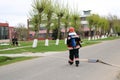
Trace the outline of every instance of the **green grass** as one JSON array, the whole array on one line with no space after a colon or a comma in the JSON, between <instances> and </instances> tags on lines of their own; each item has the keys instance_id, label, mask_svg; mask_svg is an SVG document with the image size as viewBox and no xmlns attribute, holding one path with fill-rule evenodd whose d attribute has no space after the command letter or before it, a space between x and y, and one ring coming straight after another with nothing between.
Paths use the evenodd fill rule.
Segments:
<instances>
[{"instance_id":1,"label":"green grass","mask_svg":"<svg viewBox=\"0 0 120 80\"><path fill-rule=\"evenodd\" d=\"M0 66L2 66L8 64L14 63L20 61L31 59L35 58L37 57L12 57L0 56Z\"/></svg>"},{"instance_id":2,"label":"green grass","mask_svg":"<svg viewBox=\"0 0 120 80\"><path fill-rule=\"evenodd\" d=\"M44 41L40 41L38 42L38 46L36 48L32 48L32 42L28 42L31 44L25 45L23 46L26 46L30 45L30 47L20 48L12 50L0 51L0 54L16 54L26 52L30 52L34 53L39 52L43 52L56 51L66 51L67 50L67 46L64 44L64 40L60 40L60 44L59 45L55 45L55 42L54 41L50 41L50 42L49 46L44 46ZM100 42L92 41L83 41L82 47L83 46L84 47L85 46L95 44ZM21 45L25 43L23 42L21 42ZM12 46L12 48L13 48L13 47Z\"/></svg>"},{"instance_id":3,"label":"green grass","mask_svg":"<svg viewBox=\"0 0 120 80\"><path fill-rule=\"evenodd\" d=\"M55 45L55 41L51 40L50 40L49 44L50 42L49 46L44 46L44 43L46 42L42 41L38 41L38 46L36 48L32 48L32 44L33 42L32 41L24 42L20 42L20 44L21 46L19 47L24 46L29 46L31 47L20 48L16 49L12 50L0 51L0 54L13 54L25 52L31 52L35 53L38 52L42 52L55 51L63 51L67 50L67 46L65 45L63 40L61 40L59 45ZM9 45L8 47L10 48ZM13 48L12 46L11 48ZM15 47L14 46L14 48L15 48Z\"/></svg>"},{"instance_id":4,"label":"green grass","mask_svg":"<svg viewBox=\"0 0 120 80\"><path fill-rule=\"evenodd\" d=\"M64 44L64 40L60 40L60 41L59 45L55 45L55 40L50 40L49 42L49 46L45 46L44 43L46 43L42 40L38 41L38 46L36 48L32 48L33 41L23 41L19 42L20 44L20 46L19 47L29 46L31 47L19 48L13 50L0 51L0 54L16 54L26 52L30 52L34 53L38 52L42 52L57 51L66 51L67 50L67 46ZM110 37L105 39L91 40L89 41L84 39L82 45L83 47L86 46L99 43L103 41L110 40L118 39L115 37ZM10 46L0 46L0 50L8 48L15 48L15 46L8 45Z\"/></svg>"},{"instance_id":5,"label":"green grass","mask_svg":"<svg viewBox=\"0 0 120 80\"><path fill-rule=\"evenodd\" d=\"M20 46L25 46L32 45L32 41L20 41L19 40ZM11 48L15 48L17 46L7 45L0 45L0 50L3 49ZM8 42L8 44L9 44L9 43Z\"/></svg>"}]
</instances>

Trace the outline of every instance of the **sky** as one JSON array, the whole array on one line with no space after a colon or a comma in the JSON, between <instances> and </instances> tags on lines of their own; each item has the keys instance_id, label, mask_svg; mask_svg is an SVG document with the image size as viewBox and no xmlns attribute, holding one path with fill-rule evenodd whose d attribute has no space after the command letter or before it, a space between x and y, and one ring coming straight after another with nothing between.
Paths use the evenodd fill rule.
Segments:
<instances>
[{"instance_id":1,"label":"sky","mask_svg":"<svg viewBox=\"0 0 120 80\"><path fill-rule=\"evenodd\" d=\"M4 23L5 22L9 23L9 26L17 26L18 24L22 24L27 25L27 20L29 17L29 12L31 11L32 7L31 7L33 0L0 0L0 22ZM111 15L115 15L119 17L120 17L120 4L119 6L120 0L57 0L60 1L62 3L68 3L70 9L74 9L78 10L82 15L82 11L85 10L91 10L91 13L98 14L101 16L107 16L111 14Z\"/></svg>"}]
</instances>

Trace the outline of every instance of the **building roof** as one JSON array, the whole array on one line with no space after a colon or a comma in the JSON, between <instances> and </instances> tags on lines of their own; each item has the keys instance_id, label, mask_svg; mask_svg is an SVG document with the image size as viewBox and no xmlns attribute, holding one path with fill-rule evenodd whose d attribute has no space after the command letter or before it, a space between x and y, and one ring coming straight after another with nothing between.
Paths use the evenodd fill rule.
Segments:
<instances>
[{"instance_id":1,"label":"building roof","mask_svg":"<svg viewBox=\"0 0 120 80\"><path fill-rule=\"evenodd\" d=\"M9 24L7 23L0 23L0 28L1 26L4 27L9 27Z\"/></svg>"}]
</instances>

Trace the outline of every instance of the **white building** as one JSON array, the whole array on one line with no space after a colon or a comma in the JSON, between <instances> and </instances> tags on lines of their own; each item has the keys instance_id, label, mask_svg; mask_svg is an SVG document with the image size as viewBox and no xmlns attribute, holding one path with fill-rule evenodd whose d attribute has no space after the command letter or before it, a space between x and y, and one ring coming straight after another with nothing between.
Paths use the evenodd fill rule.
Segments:
<instances>
[{"instance_id":1,"label":"white building","mask_svg":"<svg viewBox=\"0 0 120 80\"><path fill-rule=\"evenodd\" d=\"M84 32L84 36L88 36L89 32L89 22L87 20L87 15L88 17L91 13L91 10L84 10L80 18L81 18L81 26Z\"/></svg>"}]
</instances>

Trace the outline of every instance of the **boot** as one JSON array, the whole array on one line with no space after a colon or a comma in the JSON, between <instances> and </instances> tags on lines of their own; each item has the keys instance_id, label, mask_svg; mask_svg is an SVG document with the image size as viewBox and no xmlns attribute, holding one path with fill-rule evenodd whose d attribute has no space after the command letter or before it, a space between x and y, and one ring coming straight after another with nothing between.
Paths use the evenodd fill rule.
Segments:
<instances>
[{"instance_id":1,"label":"boot","mask_svg":"<svg viewBox=\"0 0 120 80\"><path fill-rule=\"evenodd\" d=\"M73 63L74 62L68 61L68 62L71 66Z\"/></svg>"},{"instance_id":2,"label":"boot","mask_svg":"<svg viewBox=\"0 0 120 80\"><path fill-rule=\"evenodd\" d=\"M76 65L77 68L79 65L79 61L75 61Z\"/></svg>"}]
</instances>

